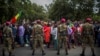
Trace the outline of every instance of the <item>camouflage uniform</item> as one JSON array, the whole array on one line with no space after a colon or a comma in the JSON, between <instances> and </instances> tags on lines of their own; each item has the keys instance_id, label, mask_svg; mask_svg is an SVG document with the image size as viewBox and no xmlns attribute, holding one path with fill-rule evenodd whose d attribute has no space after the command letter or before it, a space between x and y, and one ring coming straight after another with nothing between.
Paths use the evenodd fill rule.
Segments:
<instances>
[{"instance_id":1,"label":"camouflage uniform","mask_svg":"<svg viewBox=\"0 0 100 56\"><path fill-rule=\"evenodd\" d=\"M82 28L83 28L82 33L82 50L83 48L82 53L80 56L85 56L84 51L85 53L86 45L87 43L91 48L91 50L93 54L92 56L95 56L94 51L94 35L93 37L94 34L93 25L89 23L85 23Z\"/></svg>"},{"instance_id":2,"label":"camouflage uniform","mask_svg":"<svg viewBox=\"0 0 100 56\"><path fill-rule=\"evenodd\" d=\"M13 41L12 34L12 30L9 26L5 26L5 28L3 30L4 35L3 40L3 45L4 43L3 48L2 53L3 51L2 55L3 54L2 56L5 56L5 50L6 48L9 53L9 56L12 56L13 46Z\"/></svg>"},{"instance_id":3,"label":"camouflage uniform","mask_svg":"<svg viewBox=\"0 0 100 56\"><path fill-rule=\"evenodd\" d=\"M43 45L43 33L42 26L40 24L36 24L35 26L34 24L33 33L33 51L32 55L34 55L34 54L36 47L38 44L39 43L42 51L42 55L45 55Z\"/></svg>"},{"instance_id":4,"label":"camouflage uniform","mask_svg":"<svg viewBox=\"0 0 100 56\"><path fill-rule=\"evenodd\" d=\"M61 44L64 44L64 48L65 48L66 55L68 55L67 44L67 25L65 24L60 24L58 27L58 46L57 51L57 55L61 54L59 53L60 51Z\"/></svg>"}]
</instances>

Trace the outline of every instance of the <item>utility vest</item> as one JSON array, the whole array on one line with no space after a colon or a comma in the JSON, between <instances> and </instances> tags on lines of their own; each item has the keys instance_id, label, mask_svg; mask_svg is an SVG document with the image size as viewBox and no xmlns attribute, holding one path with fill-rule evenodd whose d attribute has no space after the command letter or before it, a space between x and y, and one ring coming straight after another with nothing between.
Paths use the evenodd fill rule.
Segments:
<instances>
[{"instance_id":1,"label":"utility vest","mask_svg":"<svg viewBox=\"0 0 100 56\"><path fill-rule=\"evenodd\" d=\"M5 27L3 31L4 33L4 37L7 38L11 38L11 32L12 32L10 27Z\"/></svg>"},{"instance_id":2,"label":"utility vest","mask_svg":"<svg viewBox=\"0 0 100 56\"><path fill-rule=\"evenodd\" d=\"M38 25L34 25L34 35L41 34L43 34L42 27L41 25L37 24Z\"/></svg>"},{"instance_id":3,"label":"utility vest","mask_svg":"<svg viewBox=\"0 0 100 56\"><path fill-rule=\"evenodd\" d=\"M58 31L60 36L67 36L68 32L67 31L67 26L65 24L61 24L58 26L58 30L60 31Z\"/></svg>"},{"instance_id":4,"label":"utility vest","mask_svg":"<svg viewBox=\"0 0 100 56\"><path fill-rule=\"evenodd\" d=\"M86 24L83 25L83 35L93 35L93 28L91 24L86 23Z\"/></svg>"}]
</instances>

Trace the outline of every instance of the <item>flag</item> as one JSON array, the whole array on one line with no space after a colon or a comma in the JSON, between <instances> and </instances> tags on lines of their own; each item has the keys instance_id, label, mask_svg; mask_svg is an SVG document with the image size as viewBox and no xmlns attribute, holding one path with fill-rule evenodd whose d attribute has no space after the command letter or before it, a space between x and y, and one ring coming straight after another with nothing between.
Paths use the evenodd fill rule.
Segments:
<instances>
[{"instance_id":1,"label":"flag","mask_svg":"<svg viewBox=\"0 0 100 56\"><path fill-rule=\"evenodd\" d=\"M20 17L22 12L19 12L15 17L16 21L18 18L19 17Z\"/></svg>"},{"instance_id":2,"label":"flag","mask_svg":"<svg viewBox=\"0 0 100 56\"><path fill-rule=\"evenodd\" d=\"M12 24L16 23L16 22L21 15L22 12L20 11L17 15L12 18L11 21Z\"/></svg>"},{"instance_id":3,"label":"flag","mask_svg":"<svg viewBox=\"0 0 100 56\"><path fill-rule=\"evenodd\" d=\"M15 17L13 17L10 22L13 24L16 23L17 19L16 21Z\"/></svg>"}]
</instances>

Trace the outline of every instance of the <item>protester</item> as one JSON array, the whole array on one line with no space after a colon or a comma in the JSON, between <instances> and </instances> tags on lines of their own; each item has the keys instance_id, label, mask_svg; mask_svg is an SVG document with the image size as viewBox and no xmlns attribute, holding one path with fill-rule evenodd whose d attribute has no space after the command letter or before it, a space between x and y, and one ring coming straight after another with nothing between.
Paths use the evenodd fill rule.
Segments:
<instances>
[{"instance_id":1,"label":"protester","mask_svg":"<svg viewBox=\"0 0 100 56\"><path fill-rule=\"evenodd\" d=\"M50 35L51 29L48 23L46 22L45 21L43 29L44 33L44 40L47 46L48 49L50 46Z\"/></svg>"},{"instance_id":2,"label":"protester","mask_svg":"<svg viewBox=\"0 0 100 56\"><path fill-rule=\"evenodd\" d=\"M0 44L2 44L2 39L3 41L2 36L2 25L0 23Z\"/></svg>"},{"instance_id":3,"label":"protester","mask_svg":"<svg viewBox=\"0 0 100 56\"><path fill-rule=\"evenodd\" d=\"M14 41L16 44L16 40L17 32L17 28L15 24L13 24L12 27L12 29Z\"/></svg>"},{"instance_id":4,"label":"protester","mask_svg":"<svg viewBox=\"0 0 100 56\"><path fill-rule=\"evenodd\" d=\"M97 37L98 47L100 47L100 22L98 22L97 31Z\"/></svg>"},{"instance_id":5,"label":"protester","mask_svg":"<svg viewBox=\"0 0 100 56\"><path fill-rule=\"evenodd\" d=\"M58 31L57 25L56 22L52 28L51 27L51 32L53 41L53 45L54 49L58 50L57 49L57 45L58 47L57 43L58 45L57 40L58 35L57 37L58 33L57 35Z\"/></svg>"},{"instance_id":6,"label":"protester","mask_svg":"<svg viewBox=\"0 0 100 56\"><path fill-rule=\"evenodd\" d=\"M23 48L24 44L24 34L25 30L23 25L22 22L19 26L18 31L18 35L20 42L20 44Z\"/></svg>"},{"instance_id":7,"label":"protester","mask_svg":"<svg viewBox=\"0 0 100 56\"><path fill-rule=\"evenodd\" d=\"M29 46L30 42L31 29L30 27L29 29L29 24L26 23L25 25L25 29L24 36L25 46Z\"/></svg>"}]
</instances>

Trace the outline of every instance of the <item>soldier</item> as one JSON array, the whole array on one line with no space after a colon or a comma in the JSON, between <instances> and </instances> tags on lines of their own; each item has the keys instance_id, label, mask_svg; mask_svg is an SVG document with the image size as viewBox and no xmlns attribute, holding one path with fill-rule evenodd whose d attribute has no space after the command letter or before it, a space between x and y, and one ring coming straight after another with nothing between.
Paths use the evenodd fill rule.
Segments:
<instances>
[{"instance_id":1,"label":"soldier","mask_svg":"<svg viewBox=\"0 0 100 56\"><path fill-rule=\"evenodd\" d=\"M3 40L3 42L4 46L3 44L2 56L5 56L5 50L6 48L9 53L9 56L12 56L13 48L13 41L14 41L13 37L12 30L9 26L10 26L10 23L8 22L6 22L6 25L3 30L4 35Z\"/></svg>"},{"instance_id":2,"label":"soldier","mask_svg":"<svg viewBox=\"0 0 100 56\"><path fill-rule=\"evenodd\" d=\"M89 44L90 48L91 46L92 56L95 56L94 49L94 37L93 39L94 35L94 31L93 26L91 23L91 18L87 18L85 23L83 24L82 29L82 52L80 56L85 56L84 52L85 54L86 44Z\"/></svg>"},{"instance_id":3,"label":"soldier","mask_svg":"<svg viewBox=\"0 0 100 56\"><path fill-rule=\"evenodd\" d=\"M37 20L37 23L34 25L33 30L32 36L33 38L33 51L32 55L34 55L34 54L36 47L38 44L39 43L42 51L42 55L45 55L43 45L43 28L41 24L39 23L41 23L40 20Z\"/></svg>"},{"instance_id":4,"label":"soldier","mask_svg":"<svg viewBox=\"0 0 100 56\"><path fill-rule=\"evenodd\" d=\"M61 19L61 23L62 24L58 25L58 42L57 55L61 54L60 53L60 50L61 44L64 44L66 55L68 55L67 44L67 26L65 22L66 20L65 19Z\"/></svg>"}]
</instances>

